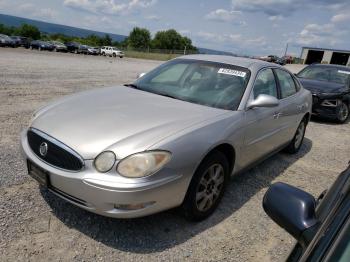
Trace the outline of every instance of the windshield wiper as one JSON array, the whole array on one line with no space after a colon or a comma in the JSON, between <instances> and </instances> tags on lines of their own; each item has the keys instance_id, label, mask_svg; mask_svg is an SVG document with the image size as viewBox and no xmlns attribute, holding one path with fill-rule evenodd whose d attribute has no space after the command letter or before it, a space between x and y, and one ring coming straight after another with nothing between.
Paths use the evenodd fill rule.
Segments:
<instances>
[{"instance_id":1,"label":"windshield wiper","mask_svg":"<svg viewBox=\"0 0 350 262\"><path fill-rule=\"evenodd\" d=\"M180 98L166 93L155 93L155 94L170 98L179 100L183 100Z\"/></svg>"},{"instance_id":2,"label":"windshield wiper","mask_svg":"<svg viewBox=\"0 0 350 262\"><path fill-rule=\"evenodd\" d=\"M135 84L124 84L124 86L133 88L138 89L140 88Z\"/></svg>"}]
</instances>

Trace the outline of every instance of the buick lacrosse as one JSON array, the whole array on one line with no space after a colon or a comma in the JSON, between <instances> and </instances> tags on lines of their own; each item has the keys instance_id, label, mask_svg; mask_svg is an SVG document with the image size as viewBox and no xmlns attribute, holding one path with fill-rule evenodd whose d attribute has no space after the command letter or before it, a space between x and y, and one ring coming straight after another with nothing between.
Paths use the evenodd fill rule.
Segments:
<instances>
[{"instance_id":1,"label":"buick lacrosse","mask_svg":"<svg viewBox=\"0 0 350 262\"><path fill-rule=\"evenodd\" d=\"M311 114L312 96L289 71L278 65L258 60L225 56L191 55L172 60L143 75L132 84L89 91L66 97L38 110L34 115L27 130L22 132L21 141L27 164L29 174L50 191L69 202L89 211L106 216L121 218L139 217L180 206L188 220L201 220L210 215L219 204L230 176L245 170L274 153L284 149L291 153L297 152L302 144L306 127Z\"/></svg>"}]
</instances>

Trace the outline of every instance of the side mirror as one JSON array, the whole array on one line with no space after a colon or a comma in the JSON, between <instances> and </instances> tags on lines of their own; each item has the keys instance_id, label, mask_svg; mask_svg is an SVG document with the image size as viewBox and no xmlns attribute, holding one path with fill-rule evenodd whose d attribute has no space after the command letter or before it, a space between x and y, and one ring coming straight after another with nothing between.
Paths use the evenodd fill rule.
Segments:
<instances>
[{"instance_id":1,"label":"side mirror","mask_svg":"<svg viewBox=\"0 0 350 262\"><path fill-rule=\"evenodd\" d=\"M302 246L306 246L310 242L312 238L318 223L315 213L316 201L312 195L297 188L284 183L279 182L272 185L265 194L263 200L263 207L268 216L281 227L283 228L297 240Z\"/></svg>"},{"instance_id":2,"label":"side mirror","mask_svg":"<svg viewBox=\"0 0 350 262\"><path fill-rule=\"evenodd\" d=\"M275 107L279 105L279 102L277 98L269 95L264 94L260 94L256 99L248 103L248 104L247 108L250 109L257 107Z\"/></svg>"},{"instance_id":3,"label":"side mirror","mask_svg":"<svg viewBox=\"0 0 350 262\"><path fill-rule=\"evenodd\" d=\"M141 73L137 76L137 80L138 79L144 76L146 73Z\"/></svg>"}]
</instances>

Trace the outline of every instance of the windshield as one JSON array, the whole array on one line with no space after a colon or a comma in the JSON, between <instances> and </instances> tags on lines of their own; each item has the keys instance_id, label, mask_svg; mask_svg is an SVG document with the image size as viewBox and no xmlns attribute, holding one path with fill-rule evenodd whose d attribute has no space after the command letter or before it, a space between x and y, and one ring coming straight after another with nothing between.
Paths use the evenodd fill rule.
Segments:
<instances>
[{"instance_id":1,"label":"windshield","mask_svg":"<svg viewBox=\"0 0 350 262\"><path fill-rule=\"evenodd\" d=\"M297 76L301 78L311 79L315 80L331 82L343 84L347 84L349 82L350 76L350 71L341 70L337 68L324 67L310 66L311 67L307 67L299 73L298 74Z\"/></svg>"},{"instance_id":2,"label":"windshield","mask_svg":"<svg viewBox=\"0 0 350 262\"><path fill-rule=\"evenodd\" d=\"M135 82L135 86L139 89L150 92L171 97L177 99L212 107L224 109L237 110L250 76L250 72L248 69L231 65L212 62L192 60L182 59L177 59L162 65L139 79Z\"/></svg>"}]
</instances>

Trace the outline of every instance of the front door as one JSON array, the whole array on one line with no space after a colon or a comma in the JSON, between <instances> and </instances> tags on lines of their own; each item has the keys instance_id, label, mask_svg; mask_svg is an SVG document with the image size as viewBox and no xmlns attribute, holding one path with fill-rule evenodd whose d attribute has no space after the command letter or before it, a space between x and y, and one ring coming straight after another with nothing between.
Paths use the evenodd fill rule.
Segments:
<instances>
[{"instance_id":1,"label":"front door","mask_svg":"<svg viewBox=\"0 0 350 262\"><path fill-rule=\"evenodd\" d=\"M245 129L244 146L243 153L244 151L243 165L245 166L250 164L271 152L279 147L281 143L280 138L280 130L281 130L280 113L281 109L279 105L275 107L257 108L248 109L245 113L245 121L246 125ZM255 81L251 96L251 99L256 99L261 94L271 95L278 98L277 86L274 74L271 68L267 68L260 71Z\"/></svg>"}]
</instances>

